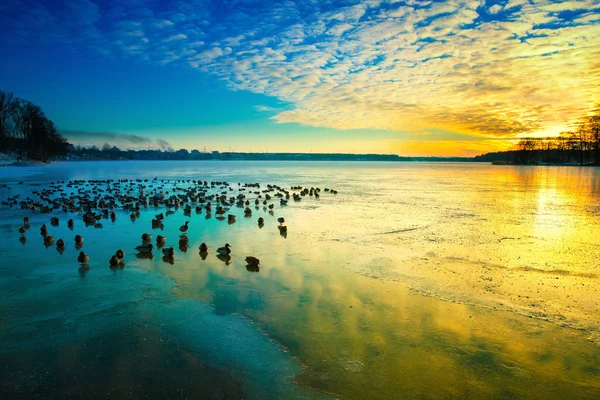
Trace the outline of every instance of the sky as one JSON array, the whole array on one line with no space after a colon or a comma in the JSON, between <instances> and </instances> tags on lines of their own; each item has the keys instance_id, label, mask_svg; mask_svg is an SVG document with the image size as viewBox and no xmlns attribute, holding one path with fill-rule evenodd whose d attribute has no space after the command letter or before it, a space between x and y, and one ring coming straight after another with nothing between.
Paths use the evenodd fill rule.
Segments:
<instances>
[{"instance_id":1,"label":"sky","mask_svg":"<svg viewBox=\"0 0 600 400\"><path fill-rule=\"evenodd\" d=\"M110 144L125 148L162 148L239 151L388 153L406 156L468 156L511 148L520 137L555 135L597 110L600 103L600 0L542 1L514 0L490 1L356 0L219 0L1 0L0 5L0 88L41 106L65 137L75 144Z\"/></svg>"}]
</instances>

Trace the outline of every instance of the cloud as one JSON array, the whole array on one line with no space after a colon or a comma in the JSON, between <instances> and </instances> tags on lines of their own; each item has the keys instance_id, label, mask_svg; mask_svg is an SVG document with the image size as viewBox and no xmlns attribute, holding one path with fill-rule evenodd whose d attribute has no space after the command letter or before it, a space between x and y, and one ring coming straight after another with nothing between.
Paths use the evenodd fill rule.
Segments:
<instances>
[{"instance_id":1,"label":"cloud","mask_svg":"<svg viewBox=\"0 0 600 400\"><path fill-rule=\"evenodd\" d=\"M129 58L160 64L179 63L219 77L233 90L245 90L274 97L290 105L273 113L275 122L344 129L427 130L442 129L490 138L505 138L528 134L555 133L589 111L599 101L600 71L600 4L597 0L540 1L512 0L492 5L476 0L457 0L438 2L413 0L404 2L382 0L331 2L276 0L269 2L249 0L213 2L208 0L175 0L154 8L152 1L130 0L126 5L116 1L103 8L89 0L68 1L63 8L46 6L42 2L11 1L0 6L0 32L5 40L31 40L60 41L91 50L103 56Z\"/></svg>"},{"instance_id":2,"label":"cloud","mask_svg":"<svg viewBox=\"0 0 600 400\"><path fill-rule=\"evenodd\" d=\"M164 151L173 151L173 147L170 144L170 143L163 139L157 139L156 141L160 149Z\"/></svg>"},{"instance_id":3,"label":"cloud","mask_svg":"<svg viewBox=\"0 0 600 400\"><path fill-rule=\"evenodd\" d=\"M60 133L71 142L76 145L93 146L91 145L101 146L105 143L126 149L138 149L157 148L163 150L172 150L172 146L164 139L153 139L144 136L111 132L95 132L68 130L64 130Z\"/></svg>"}]
</instances>

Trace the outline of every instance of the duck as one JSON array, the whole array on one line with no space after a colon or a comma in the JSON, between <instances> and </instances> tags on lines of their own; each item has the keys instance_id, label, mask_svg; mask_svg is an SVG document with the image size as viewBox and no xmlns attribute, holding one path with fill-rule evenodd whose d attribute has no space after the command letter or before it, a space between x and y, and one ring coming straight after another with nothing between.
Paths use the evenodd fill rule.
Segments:
<instances>
[{"instance_id":1,"label":"duck","mask_svg":"<svg viewBox=\"0 0 600 400\"><path fill-rule=\"evenodd\" d=\"M115 255L114 255L110 258L109 263L111 268L119 266L120 262L119 258Z\"/></svg>"},{"instance_id":2,"label":"duck","mask_svg":"<svg viewBox=\"0 0 600 400\"><path fill-rule=\"evenodd\" d=\"M260 225L264 225L264 221L265 222L263 217L259 217L258 220L258 224Z\"/></svg>"},{"instance_id":3,"label":"duck","mask_svg":"<svg viewBox=\"0 0 600 400\"><path fill-rule=\"evenodd\" d=\"M47 246L54 244L54 237L50 235L51 236L44 236L44 244Z\"/></svg>"},{"instance_id":4,"label":"duck","mask_svg":"<svg viewBox=\"0 0 600 400\"><path fill-rule=\"evenodd\" d=\"M285 219L282 217L280 217L276 220L281 224L285 223Z\"/></svg>"},{"instance_id":5,"label":"duck","mask_svg":"<svg viewBox=\"0 0 600 400\"><path fill-rule=\"evenodd\" d=\"M180 226L179 230L181 231L179 232L186 233L188 229L188 227L189 221L187 221L183 224L185 225Z\"/></svg>"},{"instance_id":6,"label":"duck","mask_svg":"<svg viewBox=\"0 0 600 400\"><path fill-rule=\"evenodd\" d=\"M18 231L20 231L18 232L22 234L22 235L26 233L26 229L23 225L22 227L20 227Z\"/></svg>"},{"instance_id":7,"label":"duck","mask_svg":"<svg viewBox=\"0 0 600 400\"><path fill-rule=\"evenodd\" d=\"M69 219L67 223L68 228L72 229L74 227L74 223L73 219Z\"/></svg>"},{"instance_id":8,"label":"duck","mask_svg":"<svg viewBox=\"0 0 600 400\"><path fill-rule=\"evenodd\" d=\"M120 249L116 251L115 256L121 260L123 260L125 255L124 251Z\"/></svg>"},{"instance_id":9,"label":"duck","mask_svg":"<svg viewBox=\"0 0 600 400\"><path fill-rule=\"evenodd\" d=\"M42 236L46 236L47 234L47 228L45 224L43 224L40 229L40 232Z\"/></svg>"},{"instance_id":10,"label":"duck","mask_svg":"<svg viewBox=\"0 0 600 400\"><path fill-rule=\"evenodd\" d=\"M163 256L169 257L173 257L175 253L175 252L173 247L172 247L162 249Z\"/></svg>"},{"instance_id":11,"label":"duck","mask_svg":"<svg viewBox=\"0 0 600 400\"><path fill-rule=\"evenodd\" d=\"M134 247L136 248L134 249L139 253L148 253L152 252L153 248L153 245L151 244L143 244L139 246Z\"/></svg>"},{"instance_id":12,"label":"duck","mask_svg":"<svg viewBox=\"0 0 600 400\"><path fill-rule=\"evenodd\" d=\"M224 246L217 249L217 253L224 256L228 255L231 253L231 249L229 244L227 242Z\"/></svg>"},{"instance_id":13,"label":"duck","mask_svg":"<svg viewBox=\"0 0 600 400\"><path fill-rule=\"evenodd\" d=\"M199 246L199 250L201 253L205 253L208 252L208 246L204 242Z\"/></svg>"},{"instance_id":14,"label":"duck","mask_svg":"<svg viewBox=\"0 0 600 400\"><path fill-rule=\"evenodd\" d=\"M152 238L152 234L148 233L143 233L141 237L142 241L147 242L145 241L150 241Z\"/></svg>"},{"instance_id":15,"label":"duck","mask_svg":"<svg viewBox=\"0 0 600 400\"><path fill-rule=\"evenodd\" d=\"M81 264L87 264L89 260L89 256L82 251L81 251L77 259L77 261Z\"/></svg>"},{"instance_id":16,"label":"duck","mask_svg":"<svg viewBox=\"0 0 600 400\"><path fill-rule=\"evenodd\" d=\"M30 222L30 218L27 216L26 215L23 219L24 225L28 225Z\"/></svg>"},{"instance_id":17,"label":"duck","mask_svg":"<svg viewBox=\"0 0 600 400\"><path fill-rule=\"evenodd\" d=\"M258 266L260 262L261 261L257 258L253 256L247 256L245 259L246 263L251 266Z\"/></svg>"},{"instance_id":18,"label":"duck","mask_svg":"<svg viewBox=\"0 0 600 400\"><path fill-rule=\"evenodd\" d=\"M228 223L235 223L236 221L236 215L233 214L229 214L228 217Z\"/></svg>"},{"instance_id":19,"label":"duck","mask_svg":"<svg viewBox=\"0 0 600 400\"><path fill-rule=\"evenodd\" d=\"M59 219L56 217L52 217L50 221L51 225L56 226L59 224Z\"/></svg>"},{"instance_id":20,"label":"duck","mask_svg":"<svg viewBox=\"0 0 600 400\"><path fill-rule=\"evenodd\" d=\"M278 227L279 231L281 236L285 237L283 238L287 237L287 226L281 225L279 226Z\"/></svg>"},{"instance_id":21,"label":"duck","mask_svg":"<svg viewBox=\"0 0 600 400\"><path fill-rule=\"evenodd\" d=\"M64 248L65 244L63 239L61 237L56 243L57 248Z\"/></svg>"}]
</instances>

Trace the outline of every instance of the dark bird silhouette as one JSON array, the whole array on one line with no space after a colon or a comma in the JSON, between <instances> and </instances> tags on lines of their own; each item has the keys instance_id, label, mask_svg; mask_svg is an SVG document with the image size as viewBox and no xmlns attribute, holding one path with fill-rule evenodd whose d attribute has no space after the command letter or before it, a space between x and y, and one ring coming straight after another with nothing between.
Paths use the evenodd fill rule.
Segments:
<instances>
[{"instance_id":1,"label":"dark bird silhouette","mask_svg":"<svg viewBox=\"0 0 600 400\"><path fill-rule=\"evenodd\" d=\"M120 263L120 262L119 258L115 255L114 255L110 258L109 263L111 268L118 267Z\"/></svg>"},{"instance_id":2,"label":"dark bird silhouette","mask_svg":"<svg viewBox=\"0 0 600 400\"><path fill-rule=\"evenodd\" d=\"M77 261L81 264L87 264L89 260L89 256L82 251L79 255L77 259Z\"/></svg>"},{"instance_id":3,"label":"dark bird silhouette","mask_svg":"<svg viewBox=\"0 0 600 400\"><path fill-rule=\"evenodd\" d=\"M188 229L188 227L189 221L186 221L179 229L182 233L186 233Z\"/></svg>"},{"instance_id":4,"label":"dark bird silhouette","mask_svg":"<svg viewBox=\"0 0 600 400\"><path fill-rule=\"evenodd\" d=\"M258 266L260 262L261 261L257 258L252 256L247 256L245 259L246 263L249 265L254 266Z\"/></svg>"},{"instance_id":5,"label":"dark bird silhouette","mask_svg":"<svg viewBox=\"0 0 600 400\"><path fill-rule=\"evenodd\" d=\"M224 246L217 249L217 253L220 255L229 255L231 252L230 246L227 242Z\"/></svg>"}]
</instances>

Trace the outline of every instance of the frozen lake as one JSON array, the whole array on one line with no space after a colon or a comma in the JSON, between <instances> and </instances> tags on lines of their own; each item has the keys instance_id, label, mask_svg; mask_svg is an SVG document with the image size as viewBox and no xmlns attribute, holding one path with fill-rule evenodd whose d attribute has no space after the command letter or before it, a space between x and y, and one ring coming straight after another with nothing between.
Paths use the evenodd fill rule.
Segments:
<instances>
[{"instance_id":1,"label":"frozen lake","mask_svg":"<svg viewBox=\"0 0 600 400\"><path fill-rule=\"evenodd\" d=\"M414 398L499 399L518 398L569 399L600 398L600 168L492 166L488 164L452 163L168 161L160 162L71 162L39 167L0 167L0 201L19 194L21 200L57 181L100 179L154 179L165 190L193 185L175 180L229 181L235 197L239 183L322 188L321 198L308 197L273 209L273 216L260 206L249 219L235 206L228 211L238 216L234 225L192 212L188 219L181 208L165 219L163 231L150 229L152 217L165 209L145 208L133 223L125 210L117 210L116 221L102 220L103 228L86 227L78 213L38 214L3 205L0 209L0 358L0 391L24 398L35 394L58 398L95 395L224 398ZM160 258L136 259L133 249L144 232L163 235L177 249L173 266ZM73 239L75 233L85 236L84 250L90 257L90 271L80 271ZM45 223L53 237L66 239L66 249L61 255L54 246L45 247L38 228ZM119 248L125 249L127 267L114 271L108 268L109 257ZM189 251L177 250L178 227L189 219ZM227 242L233 247L230 263L217 258L213 250ZM261 259L260 272L248 272L244 258L250 254ZM31 228L23 245L18 231L25 215L31 216ZM277 230L277 217L285 217L289 233L284 239ZM202 241L212 250L204 261L197 252ZM60 225L50 226L50 216L59 216ZM265 227L257 227L257 217L265 217ZM67 218L76 220L72 231L66 225ZM323 191L325 187L338 190L337 196Z\"/></svg>"}]
</instances>

